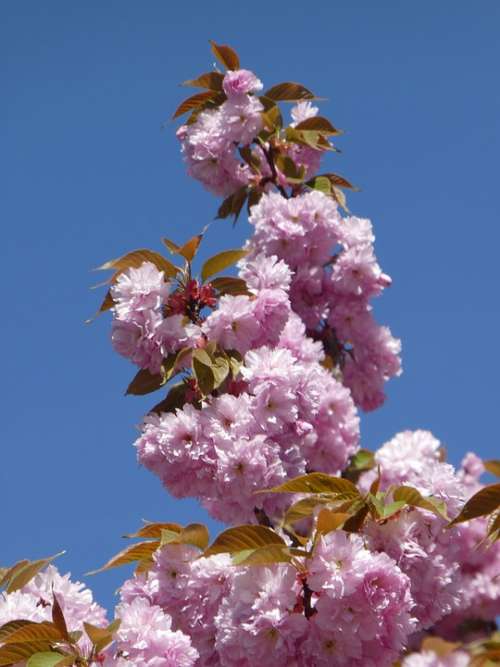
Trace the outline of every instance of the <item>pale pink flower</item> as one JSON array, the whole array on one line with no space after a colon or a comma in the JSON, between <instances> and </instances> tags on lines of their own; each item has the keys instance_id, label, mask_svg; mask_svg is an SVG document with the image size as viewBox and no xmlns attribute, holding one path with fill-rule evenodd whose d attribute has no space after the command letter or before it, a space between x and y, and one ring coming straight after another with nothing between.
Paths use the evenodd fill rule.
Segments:
<instances>
[{"instance_id":1,"label":"pale pink flower","mask_svg":"<svg viewBox=\"0 0 500 667\"><path fill-rule=\"evenodd\" d=\"M249 93L253 93L262 90L263 86L262 82L258 79L254 73L248 70L241 69L239 70L231 70L226 73L223 80L223 89L229 99L238 98Z\"/></svg>"}]
</instances>

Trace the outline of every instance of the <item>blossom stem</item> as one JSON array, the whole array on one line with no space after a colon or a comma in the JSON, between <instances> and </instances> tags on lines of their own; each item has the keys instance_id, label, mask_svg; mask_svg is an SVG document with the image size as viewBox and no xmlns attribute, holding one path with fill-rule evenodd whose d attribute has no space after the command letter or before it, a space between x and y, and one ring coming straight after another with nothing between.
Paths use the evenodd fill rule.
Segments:
<instances>
[{"instance_id":1,"label":"blossom stem","mask_svg":"<svg viewBox=\"0 0 500 667\"><path fill-rule=\"evenodd\" d=\"M304 608L304 612L306 619L310 619L317 611L312 605L312 594L313 592L308 585L306 579L303 582L303 594Z\"/></svg>"}]
</instances>

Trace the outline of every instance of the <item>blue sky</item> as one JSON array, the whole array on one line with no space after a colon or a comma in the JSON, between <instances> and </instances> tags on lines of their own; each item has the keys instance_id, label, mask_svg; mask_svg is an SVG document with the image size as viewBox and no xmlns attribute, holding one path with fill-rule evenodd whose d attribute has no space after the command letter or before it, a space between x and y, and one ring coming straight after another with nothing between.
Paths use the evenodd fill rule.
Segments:
<instances>
[{"instance_id":1,"label":"blue sky","mask_svg":"<svg viewBox=\"0 0 500 667\"><path fill-rule=\"evenodd\" d=\"M2 240L0 268L7 302L0 331L3 353L1 486L2 530L0 565L68 550L58 565L78 578L124 546L120 536L138 526L142 518L187 522L207 519L196 503L173 501L152 475L138 467L132 445L138 423L153 399L122 396L134 369L111 351L107 316L87 327L82 322L96 310L100 294L88 289L97 279L88 269L133 248L159 248L162 234L180 241L197 232L213 218L218 201L186 176L170 121L161 129L184 94L178 83L210 68L209 38L237 47L244 66L254 69L267 84L296 79L327 98L322 111L347 132L338 143L344 152L328 165L363 188L349 198L352 212L374 220L379 260L395 282L376 305L377 316L403 339L404 376L389 385L389 400L383 409L362 418L363 445L373 449L403 428L430 428L446 445L453 463L472 448L485 457L497 456L500 362L498 281L500 230L498 205L500 6L495 0L422 2L370 1L299 3L172 2L4 0L0 5L1 91L0 155ZM205 253L240 245L250 229L244 219L235 230L222 220L212 225L205 244ZM108 606L125 570L88 578L99 600Z\"/></svg>"}]
</instances>

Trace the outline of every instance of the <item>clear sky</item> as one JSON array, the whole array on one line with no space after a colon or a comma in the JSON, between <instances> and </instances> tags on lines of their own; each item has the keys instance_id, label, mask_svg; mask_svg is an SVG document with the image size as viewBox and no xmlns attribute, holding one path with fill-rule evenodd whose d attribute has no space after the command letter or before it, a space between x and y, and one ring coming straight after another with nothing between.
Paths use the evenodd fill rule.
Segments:
<instances>
[{"instance_id":1,"label":"clear sky","mask_svg":"<svg viewBox=\"0 0 500 667\"><path fill-rule=\"evenodd\" d=\"M101 295L88 289L97 279L88 269L138 246L159 249L162 234L180 241L199 231L214 215L218 201L186 176L170 121L161 129L186 91L176 84L210 68L209 38L236 46L243 63L268 84L294 79L328 98L323 112L347 132L338 142L344 153L329 159L329 166L363 188L349 198L352 212L374 220L379 260L395 283L376 304L377 317L403 339L404 375L390 383L388 404L362 421L363 446L374 448L403 428L429 428L444 442L454 463L472 448L485 457L498 456L500 351L499 266L500 220L498 203L500 4L497 0L349 1L330 0L322 3L217 0L191 2L111 0L3 0L0 4L1 89L0 158L2 239L0 268L7 301L0 333L3 348L0 489L2 524L0 565L68 549L58 566L79 578L124 546L121 535L139 526L141 519L189 522L207 518L194 502L174 502L151 474L138 467L132 445L141 416L155 399L122 396L135 369L111 351L108 316L87 327L83 320L94 312ZM204 248L207 253L240 245L250 229L244 219L235 230L224 220L212 225ZM125 570L89 578L99 600L109 605Z\"/></svg>"}]
</instances>

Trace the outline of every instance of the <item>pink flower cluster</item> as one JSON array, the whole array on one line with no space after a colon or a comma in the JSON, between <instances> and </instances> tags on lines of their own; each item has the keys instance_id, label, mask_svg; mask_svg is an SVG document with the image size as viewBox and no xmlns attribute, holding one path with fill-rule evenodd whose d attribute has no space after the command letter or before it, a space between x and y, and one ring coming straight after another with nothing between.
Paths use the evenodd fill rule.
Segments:
<instances>
[{"instance_id":1,"label":"pink flower cluster","mask_svg":"<svg viewBox=\"0 0 500 667\"><path fill-rule=\"evenodd\" d=\"M415 624L411 611L412 603L408 578L388 556L368 551L359 536L336 532L323 537L309 565L309 574L302 576L288 564L257 567L231 567L229 556L224 554L198 559L196 548L178 545L164 547L155 557L155 566L146 574L138 575L124 584L121 592L122 600L130 603L142 597L150 604L159 606L172 617L174 627L189 635L200 656L197 666L244 667L286 665L309 667L313 665L386 667L397 658ZM304 596L306 584L311 592L307 602ZM310 607L308 617L303 613L305 603Z\"/></svg>"},{"instance_id":2,"label":"pink flower cluster","mask_svg":"<svg viewBox=\"0 0 500 667\"><path fill-rule=\"evenodd\" d=\"M383 523L370 522L365 529L370 549L385 552L395 560L411 582L411 594L415 601L413 612L419 623L418 630L430 630L450 639L464 638L467 619L490 621L500 613L500 543L489 547L483 542L486 531L485 520L477 519L448 529L446 519L420 508L407 508ZM457 472L450 464L443 462L440 443L427 431L407 431L399 434L376 452L375 458L381 469L381 490L387 490L392 486L409 485L417 489L425 497L431 497L443 503L450 518L457 515L465 500L482 486L477 482L483 466L473 454L465 458L462 469ZM362 486L367 489L377 473L372 471L365 474L361 481Z\"/></svg>"},{"instance_id":3,"label":"pink flower cluster","mask_svg":"<svg viewBox=\"0 0 500 667\"><path fill-rule=\"evenodd\" d=\"M174 413L146 416L143 432L136 444L140 462L159 476L170 492L177 497L196 496L214 517L229 523L254 521L254 507L263 508L271 516L277 516L289 499L279 496L254 493L312 469L336 473L343 469L358 446L358 418L348 391L316 362L303 361L292 352L294 346L299 354L301 341L293 338L293 328L296 323L293 319L291 325L285 328L282 347L262 347L249 351L245 356L238 396L227 394L207 399L199 411L188 405ZM305 355L316 349L305 340Z\"/></svg>"},{"instance_id":4,"label":"pink flower cluster","mask_svg":"<svg viewBox=\"0 0 500 667\"><path fill-rule=\"evenodd\" d=\"M252 72L245 70L229 72L224 77L223 88L227 98L220 106L202 111L194 123L181 126L177 132L190 175L198 180L209 190L217 195L227 196L248 183L251 177L251 169L236 156L235 147L239 145L246 146L252 142L262 128L262 115L263 107L259 99L252 94L263 88L261 83Z\"/></svg>"},{"instance_id":5,"label":"pink flower cluster","mask_svg":"<svg viewBox=\"0 0 500 667\"><path fill-rule=\"evenodd\" d=\"M464 667L469 657L460 650L441 657L429 649L417 650L428 635L454 639L483 637L500 611L500 542L488 548L484 542L486 520L478 519L449 528L449 519L457 516L465 500L481 488L482 461L469 453L458 472L443 460L441 444L427 431L401 432L375 452L376 468L362 474L357 486L367 494L378 477L380 495L371 501L392 503L396 486L412 486L432 505L399 505L391 515L368 513L357 535L340 529L308 539L281 522L284 512L298 496L261 492L303 474L317 471L340 475L359 446L359 421L356 406L369 411L383 404L385 382L401 372L400 342L374 320L371 301L392 283L377 263L371 221L352 216L342 217L333 198L290 175L288 157L310 177L318 173L322 150L286 139L294 132L265 133L254 143L263 126L263 106L256 95L263 85L251 71L237 69L224 75L219 106L209 104L177 132L190 173L215 194L227 196L249 184L261 198L249 210L253 233L247 244L248 255L239 262L239 278L245 281L249 292L217 297L213 286L192 280L190 266L184 284L171 282L150 262L120 273L110 289L114 303L112 339L116 351L157 374L165 358L185 347L231 353L243 362L238 372L202 393L193 370L188 400L174 411L146 415L136 445L139 462L156 474L175 497L197 497L213 517L229 524L264 522L271 525L292 550L292 561L236 568L228 553L204 557L195 546L171 543L155 552L151 569L135 575L124 584L116 614L121 620L115 648L105 656L106 665L229 667L389 667L399 659L403 667ZM28 590L0 599L0 618L13 619L11 606L27 614L47 614L33 604L38 595ZM80 615L78 604L64 601L73 627L78 628L82 618L104 624L104 613L86 597ZM318 109L305 100L293 107L291 129L316 116ZM259 169L250 168L251 157L260 159ZM65 594L69 601L77 597L73 588Z\"/></svg>"},{"instance_id":6,"label":"pink flower cluster","mask_svg":"<svg viewBox=\"0 0 500 667\"><path fill-rule=\"evenodd\" d=\"M388 328L379 326L373 318L370 299L380 294L390 283L390 278L381 271L374 254L372 229L369 220L353 217L341 218L335 201L318 191L312 191L287 199L275 191L265 194L257 205L252 207L249 221L256 229L247 246L255 254L262 253L275 255L286 262L293 273L290 291L291 306L304 321L311 336L322 341L342 368L343 381L351 391L356 404L366 410L377 408L384 400L384 382L400 372L400 342L392 336Z\"/></svg>"},{"instance_id":7,"label":"pink flower cluster","mask_svg":"<svg viewBox=\"0 0 500 667\"><path fill-rule=\"evenodd\" d=\"M170 286L165 280L163 272L150 262L145 262L138 268L131 268L119 274L110 291L114 302L111 339L114 349L140 367L148 369L153 374L159 373L163 359L171 353L175 352L188 345L195 345L201 334L200 327L191 322L185 323L185 318L182 314L166 315L165 309L169 296Z\"/></svg>"},{"instance_id":8,"label":"pink flower cluster","mask_svg":"<svg viewBox=\"0 0 500 667\"><path fill-rule=\"evenodd\" d=\"M290 308L288 289L291 278L290 273L284 262L279 262L276 257L259 256L242 277L246 276L248 286L253 296L241 295L237 296L227 295L221 297L218 308L209 315L203 325L202 330L208 340L216 342L225 349L234 349L242 353L266 345L277 346L281 332L289 318Z\"/></svg>"},{"instance_id":9,"label":"pink flower cluster","mask_svg":"<svg viewBox=\"0 0 500 667\"><path fill-rule=\"evenodd\" d=\"M450 641L463 639L472 640L485 635L491 628L493 619L500 615L500 540L491 545L485 539L489 521L485 518L478 518L459 526L454 537L458 553L457 561L461 585L462 601L460 607L438 624L436 629L437 633ZM464 457L458 476L463 484L465 500L482 488L479 478L485 469L481 460L475 454L469 453Z\"/></svg>"},{"instance_id":10,"label":"pink flower cluster","mask_svg":"<svg viewBox=\"0 0 500 667\"><path fill-rule=\"evenodd\" d=\"M357 405L366 410L376 409L384 402L384 382L401 372L399 341L392 336L388 328L378 325L373 318L370 300L391 283L390 278L381 271L373 251L373 237L370 221L353 217L342 219L333 200L319 191L296 193L287 200L282 194L288 183L286 177L275 164L273 172L268 152L272 148L268 142L253 145L252 151L259 164L259 175L252 174L250 167L234 153L237 145L250 145L262 128L262 104L252 94L263 87L253 73L244 69L225 74L223 85L227 100L219 106L202 111L191 124L182 126L178 132L190 173L216 194L227 196L243 185L257 184L266 191L260 202L251 208L250 222L255 226L255 233L248 246L257 254L275 255L286 261L293 273L291 292L292 307L305 322L310 335L322 340L342 367L343 381L350 389ZM302 143L280 143L280 152L292 158L298 168L305 167L305 178L310 178L318 172L323 152ZM317 115L318 108L303 100L292 109L292 129ZM274 177L282 192L272 192Z\"/></svg>"},{"instance_id":11,"label":"pink flower cluster","mask_svg":"<svg viewBox=\"0 0 500 667\"><path fill-rule=\"evenodd\" d=\"M100 627L106 626L106 611L95 602L94 603L91 591L79 582L71 582L69 574L61 576L55 566L49 565L44 571L38 574L30 582L20 589L9 593L0 593L0 626L15 620L25 620L39 623L43 621L52 621L52 607L55 594L63 612L67 626L69 631L82 631L84 621ZM84 634L78 643L80 648L84 651L90 648L90 642ZM0 638L0 646L3 644Z\"/></svg>"},{"instance_id":12,"label":"pink flower cluster","mask_svg":"<svg viewBox=\"0 0 500 667\"><path fill-rule=\"evenodd\" d=\"M123 602L116 608L116 618L121 621L115 638L116 642L95 658L92 663L110 667L194 667L199 653L192 647L190 638L180 631L171 629L172 620L160 607L152 605L143 597L137 597L127 602ZM54 566L50 565L19 591L0 594L0 626L12 621L52 621L52 607L55 594L61 607L68 630L83 633L77 645L83 656L90 656L92 645L84 630L84 622L103 628L107 625L105 610L93 601L91 591L78 582L72 583L69 574L61 576ZM21 667L27 663L23 662L16 667Z\"/></svg>"},{"instance_id":13,"label":"pink flower cluster","mask_svg":"<svg viewBox=\"0 0 500 667\"><path fill-rule=\"evenodd\" d=\"M165 667L193 667L197 661L199 654L192 646L190 638L180 631L172 631L172 618L158 606L150 604L145 598L137 597L128 602L118 605L115 616L120 619L120 625L116 635L116 644L113 648L113 654L107 657L104 662L104 667Z\"/></svg>"}]
</instances>

